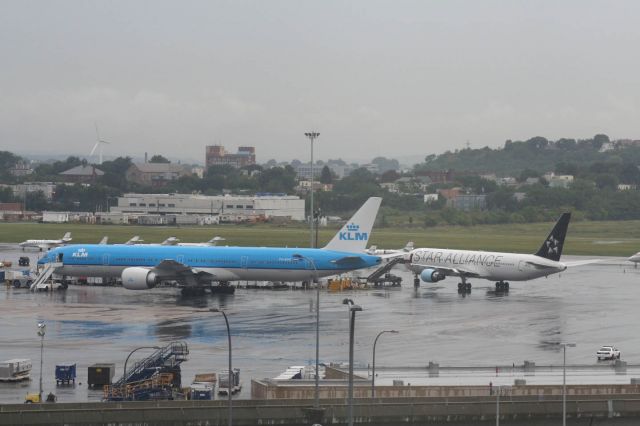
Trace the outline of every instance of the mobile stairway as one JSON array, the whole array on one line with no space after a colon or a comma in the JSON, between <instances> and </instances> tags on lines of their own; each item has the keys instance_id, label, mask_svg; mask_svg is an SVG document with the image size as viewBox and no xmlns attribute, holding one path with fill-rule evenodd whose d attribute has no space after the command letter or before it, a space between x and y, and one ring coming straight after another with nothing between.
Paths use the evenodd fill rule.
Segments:
<instances>
[{"instance_id":1,"label":"mobile stairway","mask_svg":"<svg viewBox=\"0 0 640 426\"><path fill-rule=\"evenodd\" d=\"M137 395L132 390L132 383L138 386L142 383L146 383L159 374L170 374L173 382L179 381L180 373L180 364L188 359L189 350L186 342L173 342L162 348L158 349L149 356L135 363L132 368L128 369L122 377L108 388L105 388L105 400L130 400L134 398L138 399L143 395ZM162 394L162 389L157 389L146 385L142 387L146 393L157 393Z\"/></svg>"},{"instance_id":2,"label":"mobile stairway","mask_svg":"<svg viewBox=\"0 0 640 426\"><path fill-rule=\"evenodd\" d=\"M42 290L48 290L50 286L47 282L51 277L55 270L55 269L63 266L63 262L52 262L50 263L46 263L44 267L38 274L36 278L31 285L30 288L31 291Z\"/></svg>"},{"instance_id":3,"label":"mobile stairway","mask_svg":"<svg viewBox=\"0 0 640 426\"><path fill-rule=\"evenodd\" d=\"M401 256L394 258L390 261L381 267L376 270L367 277L367 282L374 283L378 282L381 277L392 269L396 265L401 263L405 263L404 257Z\"/></svg>"}]
</instances>

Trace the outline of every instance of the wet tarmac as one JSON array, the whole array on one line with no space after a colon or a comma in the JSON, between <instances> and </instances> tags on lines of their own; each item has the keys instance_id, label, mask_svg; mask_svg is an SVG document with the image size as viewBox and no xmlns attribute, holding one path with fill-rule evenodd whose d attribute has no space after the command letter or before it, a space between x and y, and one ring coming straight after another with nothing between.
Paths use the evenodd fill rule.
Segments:
<instances>
[{"instance_id":1,"label":"wet tarmac","mask_svg":"<svg viewBox=\"0 0 640 426\"><path fill-rule=\"evenodd\" d=\"M474 280L471 295L457 294L457 280L452 278L414 290L411 277L407 272L398 271L404 278L403 288L373 289L321 294L321 362L347 361L348 357L348 332L347 309L341 302L347 296L363 307L356 320L355 360L363 367L370 363L373 341L379 331L394 329L401 333L383 335L378 342L376 360L378 366L426 366L430 360L448 366L486 366L520 364L526 359L541 364L562 364L562 352L557 342L575 342L577 346L567 350L567 363L595 364L595 351L603 344L617 345L622 350L622 358L630 364L640 363L640 337L637 333L640 296L640 271L620 258L611 258L597 264L576 267L558 275L526 282L512 282L509 294L497 294L491 281ZM44 394L53 391L60 401L94 401L102 399L102 391L86 389L87 366L101 362L115 363L119 378L128 352L140 346L164 345L176 340L187 342L190 350L189 361L182 364L183 385L188 385L196 373L224 370L227 364L227 337L223 317L207 309L217 307L227 310L232 331L234 367L240 368L244 388L238 398L249 398L251 378L274 377L289 366L312 363L315 356L315 291L238 289L235 295L212 295L184 298L176 289L165 288L134 292L117 287L71 286L66 292L32 293L26 289L0 288L0 361L12 358L30 358L34 365L31 381L18 384L0 383L0 403L21 403L27 392L38 390L40 339L36 334L38 321L46 322L43 377ZM54 365L69 361L78 363L78 379L75 386L55 387ZM10 245L0 246L0 259L16 260L23 253ZM30 256L35 260L39 254L31 251Z\"/></svg>"}]
</instances>

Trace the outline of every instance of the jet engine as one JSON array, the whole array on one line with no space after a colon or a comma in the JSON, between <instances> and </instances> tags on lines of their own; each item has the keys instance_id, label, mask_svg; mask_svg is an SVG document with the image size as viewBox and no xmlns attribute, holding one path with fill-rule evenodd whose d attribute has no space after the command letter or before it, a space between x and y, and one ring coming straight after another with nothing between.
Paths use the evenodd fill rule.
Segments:
<instances>
[{"instance_id":1,"label":"jet engine","mask_svg":"<svg viewBox=\"0 0 640 426\"><path fill-rule=\"evenodd\" d=\"M144 290L153 288L158 284L159 280L156 273L146 268L138 267L130 267L123 270L121 278L122 278L123 287L130 290Z\"/></svg>"},{"instance_id":2,"label":"jet engine","mask_svg":"<svg viewBox=\"0 0 640 426\"><path fill-rule=\"evenodd\" d=\"M434 269L424 269L420 274L420 278L425 282L434 283L432 282L437 282L444 279L445 275L438 271Z\"/></svg>"}]
</instances>

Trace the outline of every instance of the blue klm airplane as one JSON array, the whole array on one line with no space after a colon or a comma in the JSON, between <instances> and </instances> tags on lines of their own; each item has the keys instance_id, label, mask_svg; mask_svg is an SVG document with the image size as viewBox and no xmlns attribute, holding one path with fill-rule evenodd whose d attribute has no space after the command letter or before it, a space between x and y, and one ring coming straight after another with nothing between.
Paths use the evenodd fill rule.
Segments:
<instances>
[{"instance_id":1,"label":"blue klm airplane","mask_svg":"<svg viewBox=\"0 0 640 426\"><path fill-rule=\"evenodd\" d=\"M330 276L353 270L377 266L381 261L381 257L366 254L365 250L382 198L372 197L362 206L325 247L320 249L302 248L238 247L204 247L141 245L111 245L79 244L60 247L51 250L37 262L46 267L41 274L43 281L53 273L65 276L99 276L107 278L121 278L124 287L133 290L151 289L163 281L176 281L185 293L196 293L212 287L212 282L224 282L242 280L263 280L288 282L309 281L315 278Z\"/></svg>"}]
</instances>

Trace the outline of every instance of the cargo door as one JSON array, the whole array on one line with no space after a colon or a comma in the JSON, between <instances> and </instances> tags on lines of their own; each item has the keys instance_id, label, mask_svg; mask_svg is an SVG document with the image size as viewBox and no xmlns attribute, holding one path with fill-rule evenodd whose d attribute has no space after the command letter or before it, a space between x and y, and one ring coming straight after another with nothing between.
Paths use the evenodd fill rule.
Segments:
<instances>
[{"instance_id":1,"label":"cargo door","mask_svg":"<svg viewBox=\"0 0 640 426\"><path fill-rule=\"evenodd\" d=\"M241 268L246 269L248 268L248 256L242 256L241 259Z\"/></svg>"}]
</instances>

